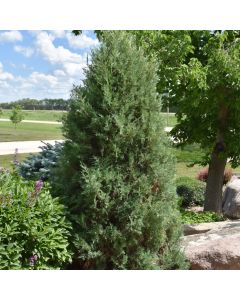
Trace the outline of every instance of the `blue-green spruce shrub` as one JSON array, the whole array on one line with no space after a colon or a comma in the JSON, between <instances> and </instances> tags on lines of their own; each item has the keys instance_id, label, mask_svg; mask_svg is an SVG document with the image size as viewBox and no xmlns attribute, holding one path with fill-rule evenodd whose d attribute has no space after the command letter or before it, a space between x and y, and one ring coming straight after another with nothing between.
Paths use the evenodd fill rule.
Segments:
<instances>
[{"instance_id":1,"label":"blue-green spruce shrub","mask_svg":"<svg viewBox=\"0 0 240 300\"><path fill-rule=\"evenodd\" d=\"M63 143L57 142L56 141L55 145L52 145L48 143L45 143L45 145L41 146L42 152L41 152L37 154L30 154L23 162L19 163L18 168L20 175L25 178L31 180L36 180L41 179L45 181L47 181L51 175L51 169L55 167L63 148Z\"/></svg>"}]
</instances>

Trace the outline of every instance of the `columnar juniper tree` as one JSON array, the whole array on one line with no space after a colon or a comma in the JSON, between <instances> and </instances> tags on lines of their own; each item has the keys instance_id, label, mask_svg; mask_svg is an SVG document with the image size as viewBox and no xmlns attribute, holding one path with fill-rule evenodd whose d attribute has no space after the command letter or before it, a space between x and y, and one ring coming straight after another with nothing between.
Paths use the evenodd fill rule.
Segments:
<instances>
[{"instance_id":1,"label":"columnar juniper tree","mask_svg":"<svg viewBox=\"0 0 240 300\"><path fill-rule=\"evenodd\" d=\"M149 61L144 57L142 50L136 47L133 39L123 32L106 32L101 47L93 52L92 63L87 71L83 86L73 88L70 110L64 123L64 129L66 141L61 162L56 172L57 179L54 184L55 193L60 194L68 207L69 215L75 230L75 239L74 243L75 251L75 267L85 269L162 269L183 268L185 264L179 246L179 239L181 232L178 211L176 205L175 187L173 183L174 171L174 162L169 150L160 115L160 102L156 90L156 86L158 79L156 73L156 65L153 60Z\"/></svg>"}]
</instances>

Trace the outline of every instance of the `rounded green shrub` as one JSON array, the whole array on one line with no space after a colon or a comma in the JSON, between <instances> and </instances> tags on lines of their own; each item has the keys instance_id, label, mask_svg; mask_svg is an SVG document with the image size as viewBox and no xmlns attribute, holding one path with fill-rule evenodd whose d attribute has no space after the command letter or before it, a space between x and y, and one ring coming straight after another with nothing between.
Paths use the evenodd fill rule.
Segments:
<instances>
[{"instance_id":1,"label":"rounded green shrub","mask_svg":"<svg viewBox=\"0 0 240 300\"><path fill-rule=\"evenodd\" d=\"M62 155L55 170L55 176L50 178L53 182L53 193L60 196L68 208L68 215L73 225L75 235L73 240L75 252L73 268L86 269L174 269L186 267L180 247L181 225L180 213L177 208L177 198L174 183L174 161L161 117L161 103L156 90L158 79L155 61L146 59L142 49L136 47L134 39L125 32L104 32L101 45L92 55L92 62L88 69L82 86L78 86L73 89L68 113L63 127L66 141Z\"/></svg>"},{"instance_id":2,"label":"rounded green shrub","mask_svg":"<svg viewBox=\"0 0 240 300\"><path fill-rule=\"evenodd\" d=\"M67 264L71 261L71 256L68 249L69 245L68 241L70 226L65 219L63 206L59 203L57 198L52 198L48 190L47 184L41 181L33 182L24 180L17 175L3 170L0 174L0 269L8 270L9 269L59 269Z\"/></svg>"},{"instance_id":3,"label":"rounded green shrub","mask_svg":"<svg viewBox=\"0 0 240 300\"><path fill-rule=\"evenodd\" d=\"M198 205L202 206L204 203L205 195L206 183L203 182L193 178L187 177L180 177L176 179L177 193L178 195L181 199L181 206L185 207L194 205Z\"/></svg>"}]
</instances>

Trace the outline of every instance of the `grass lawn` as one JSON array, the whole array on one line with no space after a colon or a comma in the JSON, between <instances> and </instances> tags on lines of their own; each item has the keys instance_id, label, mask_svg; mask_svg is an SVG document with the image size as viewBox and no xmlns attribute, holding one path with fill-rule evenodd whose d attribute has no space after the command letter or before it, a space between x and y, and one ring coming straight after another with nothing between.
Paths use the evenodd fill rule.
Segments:
<instances>
[{"instance_id":1,"label":"grass lawn","mask_svg":"<svg viewBox=\"0 0 240 300\"><path fill-rule=\"evenodd\" d=\"M177 124L177 120L174 114L161 113L162 116L164 121L164 126L171 127L175 126Z\"/></svg>"},{"instance_id":2,"label":"grass lawn","mask_svg":"<svg viewBox=\"0 0 240 300\"><path fill-rule=\"evenodd\" d=\"M176 154L177 162L176 171L177 177L184 176L195 178L200 170L204 168L203 166L199 165L195 165L192 167L188 167L188 165L194 162L194 159L196 161L201 159L201 158L204 154L202 150L200 148L198 144L194 144L192 145L188 145L186 146L182 149L178 148L174 148L175 156ZM233 173L240 173L240 165L238 168L232 169ZM227 164L227 168L231 168L230 164Z\"/></svg>"},{"instance_id":3,"label":"grass lawn","mask_svg":"<svg viewBox=\"0 0 240 300\"><path fill-rule=\"evenodd\" d=\"M24 119L27 120L54 121L61 121L61 117L67 112L52 110L54 111L48 110L23 110ZM11 114L11 110L3 110L3 114L1 116L0 114L0 118L9 118Z\"/></svg>"},{"instance_id":4,"label":"grass lawn","mask_svg":"<svg viewBox=\"0 0 240 300\"><path fill-rule=\"evenodd\" d=\"M26 123L20 123L15 130L14 125L10 122L0 122L0 142L21 141L47 140L47 139L51 140L54 139L61 139L64 137L62 136L61 129L62 125L57 125Z\"/></svg>"},{"instance_id":5,"label":"grass lawn","mask_svg":"<svg viewBox=\"0 0 240 300\"><path fill-rule=\"evenodd\" d=\"M14 154L10 154L12 155L0 155L0 167L9 168L11 168L13 160L14 160ZM19 154L17 155L17 159L18 161L22 161L30 154L23 153L25 154Z\"/></svg>"}]
</instances>

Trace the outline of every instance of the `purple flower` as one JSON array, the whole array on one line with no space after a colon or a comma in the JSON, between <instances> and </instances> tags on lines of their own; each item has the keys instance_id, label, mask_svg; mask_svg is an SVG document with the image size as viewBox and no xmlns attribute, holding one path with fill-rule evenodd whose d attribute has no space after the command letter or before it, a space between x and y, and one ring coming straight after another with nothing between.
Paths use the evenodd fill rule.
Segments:
<instances>
[{"instance_id":1,"label":"purple flower","mask_svg":"<svg viewBox=\"0 0 240 300\"><path fill-rule=\"evenodd\" d=\"M16 166L19 164L18 157L18 148L15 149L13 164Z\"/></svg>"},{"instance_id":2,"label":"purple flower","mask_svg":"<svg viewBox=\"0 0 240 300\"><path fill-rule=\"evenodd\" d=\"M29 258L29 264L32 268L34 266L37 261L38 257L36 254L32 256Z\"/></svg>"},{"instance_id":3,"label":"purple flower","mask_svg":"<svg viewBox=\"0 0 240 300\"><path fill-rule=\"evenodd\" d=\"M35 192L38 193L40 192L43 186L43 182L41 179L35 182Z\"/></svg>"}]
</instances>

